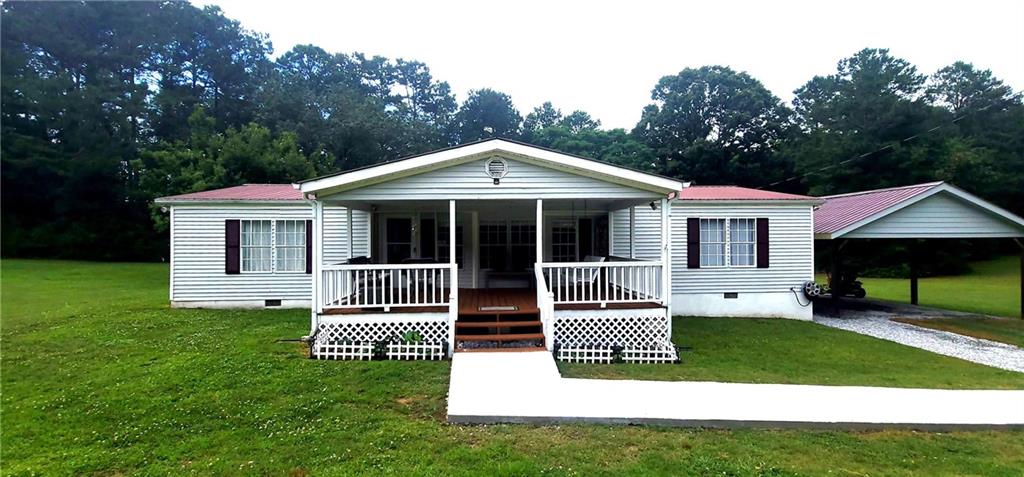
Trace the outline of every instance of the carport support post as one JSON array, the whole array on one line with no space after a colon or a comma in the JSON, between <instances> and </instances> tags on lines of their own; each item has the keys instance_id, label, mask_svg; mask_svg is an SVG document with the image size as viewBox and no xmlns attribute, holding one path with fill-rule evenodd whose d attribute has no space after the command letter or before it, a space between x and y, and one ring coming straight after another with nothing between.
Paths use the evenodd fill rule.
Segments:
<instances>
[{"instance_id":1,"label":"carport support post","mask_svg":"<svg viewBox=\"0 0 1024 477\"><path fill-rule=\"evenodd\" d=\"M1020 310L1020 315L1021 319L1024 319L1024 244L1020 240L1015 238L1014 241L1020 249L1021 254L1020 259L1020 268L1019 272L1020 286L1020 292L1019 296L1021 309Z\"/></svg>"},{"instance_id":2,"label":"carport support post","mask_svg":"<svg viewBox=\"0 0 1024 477\"><path fill-rule=\"evenodd\" d=\"M843 239L833 239L831 242L831 270L830 275L831 279L829 285L833 310L838 316L839 312L839 299L842 293L840 286L841 260L841 252Z\"/></svg>"},{"instance_id":3,"label":"carport support post","mask_svg":"<svg viewBox=\"0 0 1024 477\"><path fill-rule=\"evenodd\" d=\"M918 305L918 244L916 239L911 239L908 249L909 253L909 267L910 289L910 303L913 305Z\"/></svg>"}]
</instances>

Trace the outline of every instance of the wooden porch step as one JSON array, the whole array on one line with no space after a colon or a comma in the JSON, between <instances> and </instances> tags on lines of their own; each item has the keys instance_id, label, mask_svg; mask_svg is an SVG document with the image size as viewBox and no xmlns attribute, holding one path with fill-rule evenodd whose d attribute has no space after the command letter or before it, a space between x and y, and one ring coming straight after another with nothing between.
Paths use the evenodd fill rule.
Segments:
<instances>
[{"instance_id":1,"label":"wooden porch step","mask_svg":"<svg viewBox=\"0 0 1024 477\"><path fill-rule=\"evenodd\" d=\"M542 322L538 320L533 320L531 321L499 321L477 322L469 322L457 321L455 324L457 328L503 328L514 327L537 326L541 326Z\"/></svg>"},{"instance_id":2,"label":"wooden porch step","mask_svg":"<svg viewBox=\"0 0 1024 477\"><path fill-rule=\"evenodd\" d=\"M537 339L544 339L544 333L527 333L523 334L507 334L485 335L455 335L455 341L497 341L501 342L506 341L513 341Z\"/></svg>"},{"instance_id":3,"label":"wooden porch step","mask_svg":"<svg viewBox=\"0 0 1024 477\"><path fill-rule=\"evenodd\" d=\"M482 348L460 349L456 349L455 352L522 352L543 351L547 351L545 347L541 346L530 346L528 347L500 348Z\"/></svg>"}]
</instances>

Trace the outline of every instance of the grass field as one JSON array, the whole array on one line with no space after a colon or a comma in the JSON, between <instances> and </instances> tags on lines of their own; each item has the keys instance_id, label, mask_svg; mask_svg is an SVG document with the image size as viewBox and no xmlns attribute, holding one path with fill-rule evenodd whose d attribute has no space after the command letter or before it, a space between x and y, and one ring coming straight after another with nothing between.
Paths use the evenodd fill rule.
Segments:
<instances>
[{"instance_id":1,"label":"grass field","mask_svg":"<svg viewBox=\"0 0 1024 477\"><path fill-rule=\"evenodd\" d=\"M1024 390L1024 374L991 368L848 332L842 332L813 323L788 320L716 318L678 318L674 319L673 340L679 345L692 347L681 356L686 363L676 366L655 366L634 364L604 365L560 363L560 368L565 376L617 379L687 380L806 384L851 385L969 389L1003 388Z\"/></svg>"},{"instance_id":2,"label":"grass field","mask_svg":"<svg viewBox=\"0 0 1024 477\"><path fill-rule=\"evenodd\" d=\"M308 327L307 310L244 311L168 309L165 265L3 260L2 267L0 330L2 437L0 472L4 475L480 475L965 475L1019 475L1024 465L1024 432L992 431L942 433L676 429L652 427L552 426L451 426L444 423L448 362L325 362L308 360L297 343L275 341L300 336ZM949 387L1019 387L1019 377L835 330L809 331L808 324L735 320L681 320L682 344L695 347L683 365L661 365L685 377L688 372L705 379L826 382L890 382L887 373L905 380ZM938 369L948 369L950 376L937 376Z\"/></svg>"},{"instance_id":3,"label":"grass field","mask_svg":"<svg viewBox=\"0 0 1024 477\"><path fill-rule=\"evenodd\" d=\"M972 271L968 274L956 276L932 277L919 279L919 305L1006 317L1020 318L1020 266L1019 257L1007 256L995 260L971 263ZM869 299L871 298L909 303L909 279L873 278L861 278ZM818 275L817 280L823 283L825 279L824 275Z\"/></svg>"}]
</instances>

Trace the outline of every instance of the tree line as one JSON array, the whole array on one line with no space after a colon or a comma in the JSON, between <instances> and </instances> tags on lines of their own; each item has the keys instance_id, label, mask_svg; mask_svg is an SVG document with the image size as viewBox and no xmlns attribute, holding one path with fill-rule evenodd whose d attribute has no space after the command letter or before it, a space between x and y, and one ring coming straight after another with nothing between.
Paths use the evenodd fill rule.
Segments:
<instances>
[{"instance_id":1,"label":"tree line","mask_svg":"<svg viewBox=\"0 0 1024 477\"><path fill-rule=\"evenodd\" d=\"M460 103L447 83L434 77L424 62L351 53L331 53L313 45L299 45L275 58L268 36L244 28L215 7L197 8L185 2L3 2L0 96L3 255L152 261L166 256L166 217L151 204L154 197L248 183L289 182L491 137L504 137L703 184L731 184L818 195L946 179L1016 212L1024 212L1024 109L1020 95L987 71L959 61L928 75L885 49L865 49L839 61L833 74L813 77L796 91L792 105L787 105L749 74L723 66L688 68L659 80L634 129L606 129L585 111L564 112L548 101L523 115L505 93L485 88L472 91Z\"/></svg>"}]
</instances>

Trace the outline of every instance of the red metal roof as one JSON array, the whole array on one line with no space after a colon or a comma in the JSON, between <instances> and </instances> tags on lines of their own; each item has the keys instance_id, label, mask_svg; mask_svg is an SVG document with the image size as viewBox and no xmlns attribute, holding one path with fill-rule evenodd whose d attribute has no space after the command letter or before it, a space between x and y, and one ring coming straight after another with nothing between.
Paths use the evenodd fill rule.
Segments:
<instances>
[{"instance_id":1,"label":"red metal roof","mask_svg":"<svg viewBox=\"0 0 1024 477\"><path fill-rule=\"evenodd\" d=\"M242 201L251 200L255 201L264 200L302 200L302 193L290 184L245 184L245 185L163 197L156 200L161 201Z\"/></svg>"},{"instance_id":2,"label":"red metal roof","mask_svg":"<svg viewBox=\"0 0 1024 477\"><path fill-rule=\"evenodd\" d=\"M834 233L918 195L926 192L942 184L942 181L929 183L859 192L823 197L826 201L814 212L815 233Z\"/></svg>"},{"instance_id":3,"label":"red metal roof","mask_svg":"<svg viewBox=\"0 0 1024 477\"><path fill-rule=\"evenodd\" d=\"M685 188L678 193L677 197L682 200L750 200L754 201L759 200L814 200L817 198L807 196L754 189L736 186L705 186L693 185Z\"/></svg>"}]
</instances>

